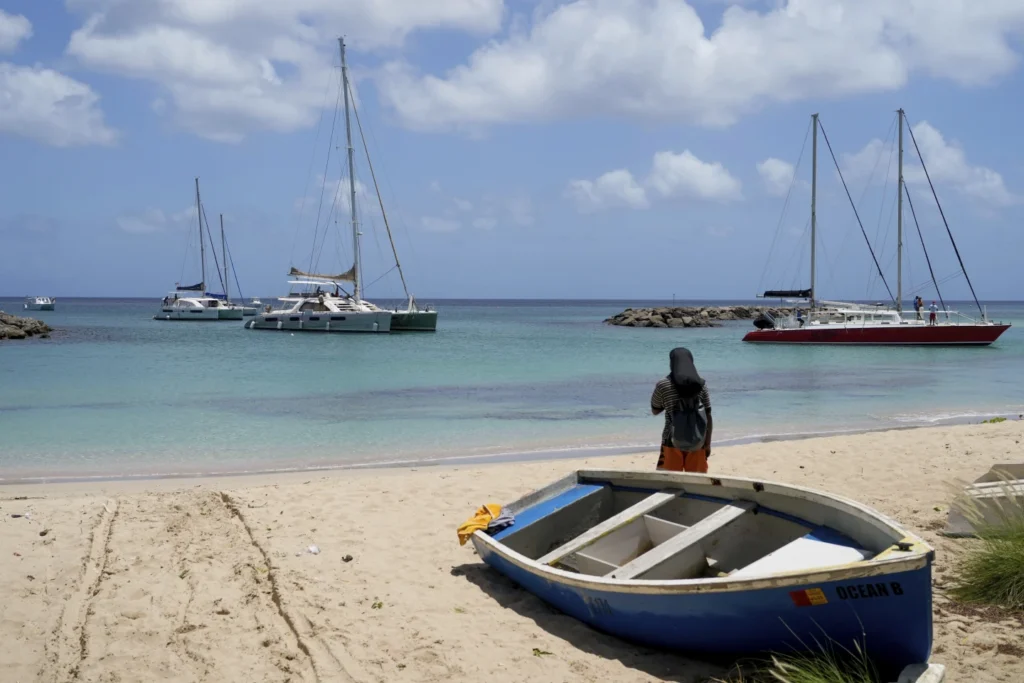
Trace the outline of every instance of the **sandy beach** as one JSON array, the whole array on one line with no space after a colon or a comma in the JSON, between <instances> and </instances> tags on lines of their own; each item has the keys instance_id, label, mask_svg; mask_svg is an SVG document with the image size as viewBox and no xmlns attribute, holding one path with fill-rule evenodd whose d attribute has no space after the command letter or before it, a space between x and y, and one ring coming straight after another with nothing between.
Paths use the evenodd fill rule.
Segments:
<instances>
[{"instance_id":1,"label":"sandy beach","mask_svg":"<svg viewBox=\"0 0 1024 683\"><path fill-rule=\"evenodd\" d=\"M57 681L490 681L700 681L723 672L722 666L636 647L604 635L554 611L483 566L468 545L460 548L454 531L482 502L507 502L578 467L654 468L654 454L577 460L191 480L7 486L0 489L0 675L2 682ZM952 606L942 594L961 554L971 541L947 540L936 533L944 524L952 485L973 479L995 464L1024 461L1024 422L931 428L718 448L711 462L712 471L796 483L848 496L889 513L936 547L934 660L948 665L948 681L1017 682L1024 680L1024 624L1019 616Z\"/></svg>"}]
</instances>

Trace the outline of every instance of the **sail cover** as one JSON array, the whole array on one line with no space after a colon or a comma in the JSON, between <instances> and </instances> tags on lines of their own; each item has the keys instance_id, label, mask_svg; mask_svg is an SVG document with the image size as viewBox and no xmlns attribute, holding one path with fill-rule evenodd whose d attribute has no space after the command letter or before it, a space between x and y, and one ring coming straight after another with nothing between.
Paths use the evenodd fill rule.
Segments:
<instances>
[{"instance_id":1,"label":"sail cover","mask_svg":"<svg viewBox=\"0 0 1024 683\"><path fill-rule=\"evenodd\" d=\"M344 273L338 274L320 274L305 272L292 267L289 272L289 276L294 276L311 278L315 278L334 281L340 281L355 282L356 278L356 268L353 264L353 267Z\"/></svg>"},{"instance_id":2,"label":"sail cover","mask_svg":"<svg viewBox=\"0 0 1024 683\"><path fill-rule=\"evenodd\" d=\"M205 282L201 282L190 286L182 286L176 283L176 291L203 291L205 288Z\"/></svg>"},{"instance_id":3,"label":"sail cover","mask_svg":"<svg viewBox=\"0 0 1024 683\"><path fill-rule=\"evenodd\" d=\"M812 293L811 289L806 289L802 290L771 290L765 291L762 295L763 298L810 298Z\"/></svg>"}]
</instances>

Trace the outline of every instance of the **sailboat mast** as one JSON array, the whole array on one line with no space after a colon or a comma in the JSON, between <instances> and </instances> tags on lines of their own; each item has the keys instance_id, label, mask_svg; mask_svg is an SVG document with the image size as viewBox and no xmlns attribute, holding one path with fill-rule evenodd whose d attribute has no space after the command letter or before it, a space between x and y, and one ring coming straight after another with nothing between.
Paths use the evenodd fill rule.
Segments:
<instances>
[{"instance_id":1,"label":"sailboat mast","mask_svg":"<svg viewBox=\"0 0 1024 683\"><path fill-rule=\"evenodd\" d=\"M818 114L814 113L812 117L813 134L812 141L812 170L811 193L811 240L810 261L811 277L810 282L811 308L815 308L816 294L815 288L816 274L816 202L817 168L818 124Z\"/></svg>"},{"instance_id":2,"label":"sailboat mast","mask_svg":"<svg viewBox=\"0 0 1024 683\"><path fill-rule=\"evenodd\" d=\"M223 269L224 291L226 303L230 303L228 276L228 268L226 244L224 229L223 214L219 215L222 246Z\"/></svg>"},{"instance_id":3,"label":"sailboat mast","mask_svg":"<svg viewBox=\"0 0 1024 683\"><path fill-rule=\"evenodd\" d=\"M898 139L898 186L897 221L897 312L902 313L903 295L902 289L903 245L903 215L902 211L904 179L903 172L903 157L904 153L903 142L903 131L904 111L901 107L898 111L898 124L899 128Z\"/></svg>"},{"instance_id":4,"label":"sailboat mast","mask_svg":"<svg viewBox=\"0 0 1024 683\"><path fill-rule=\"evenodd\" d=\"M199 239L201 255L201 268L202 274L201 281L203 290L205 294L205 249L202 225L202 215L199 185L199 180L197 176L195 179L197 215L199 229Z\"/></svg>"},{"instance_id":5,"label":"sailboat mast","mask_svg":"<svg viewBox=\"0 0 1024 683\"><path fill-rule=\"evenodd\" d=\"M355 272L354 295L355 300L360 302L362 294L361 290L360 235L358 224L356 205L356 195L354 169L354 150L352 139L350 120L349 83L344 39L339 37L342 78L342 83L345 111L345 121L348 159L350 206L354 251L354 268Z\"/></svg>"}]
</instances>

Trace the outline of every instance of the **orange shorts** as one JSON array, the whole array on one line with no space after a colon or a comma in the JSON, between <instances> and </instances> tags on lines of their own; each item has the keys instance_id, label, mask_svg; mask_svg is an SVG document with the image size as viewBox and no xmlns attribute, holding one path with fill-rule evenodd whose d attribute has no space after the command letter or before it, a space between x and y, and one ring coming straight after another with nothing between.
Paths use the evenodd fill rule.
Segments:
<instances>
[{"instance_id":1,"label":"orange shorts","mask_svg":"<svg viewBox=\"0 0 1024 683\"><path fill-rule=\"evenodd\" d=\"M658 470L681 471L699 473L706 473L709 469L705 450L701 449L696 451L686 452L670 446L662 445L657 467Z\"/></svg>"}]
</instances>

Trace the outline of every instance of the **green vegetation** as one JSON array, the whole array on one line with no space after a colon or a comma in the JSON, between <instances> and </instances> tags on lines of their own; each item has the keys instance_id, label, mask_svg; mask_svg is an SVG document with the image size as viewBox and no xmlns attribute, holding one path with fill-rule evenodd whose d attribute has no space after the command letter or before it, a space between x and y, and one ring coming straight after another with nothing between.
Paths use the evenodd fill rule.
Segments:
<instances>
[{"instance_id":1,"label":"green vegetation","mask_svg":"<svg viewBox=\"0 0 1024 683\"><path fill-rule=\"evenodd\" d=\"M738 668L736 672L724 679L713 679L713 683L881 683L878 673L859 644L855 644L854 652L842 648L838 651L824 647L817 651L779 655L774 655L767 661L754 663L749 667Z\"/></svg>"},{"instance_id":2,"label":"green vegetation","mask_svg":"<svg viewBox=\"0 0 1024 683\"><path fill-rule=\"evenodd\" d=\"M1004 422L1008 419L1004 417L995 417L982 421L981 425L982 424L995 424Z\"/></svg>"},{"instance_id":3,"label":"green vegetation","mask_svg":"<svg viewBox=\"0 0 1024 683\"><path fill-rule=\"evenodd\" d=\"M968 553L959 570L959 578L952 591L952 596L963 602L995 605L1014 610L1024 610L1024 494L1011 488L1008 477L1004 477L995 495L983 498L961 495L954 504L973 525L980 540Z\"/></svg>"}]
</instances>

